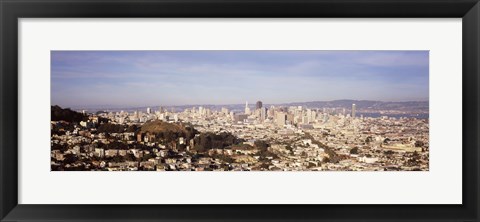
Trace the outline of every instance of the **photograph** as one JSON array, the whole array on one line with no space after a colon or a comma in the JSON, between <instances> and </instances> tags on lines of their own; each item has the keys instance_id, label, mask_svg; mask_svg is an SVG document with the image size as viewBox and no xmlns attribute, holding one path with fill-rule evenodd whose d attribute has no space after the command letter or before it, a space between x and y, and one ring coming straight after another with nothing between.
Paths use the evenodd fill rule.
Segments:
<instances>
[{"instance_id":1,"label":"photograph","mask_svg":"<svg viewBox=\"0 0 480 222\"><path fill-rule=\"evenodd\" d=\"M50 171L311 171L429 171L429 50L131 50L52 50L50 54L50 104L51 108L50 131Z\"/></svg>"},{"instance_id":2,"label":"photograph","mask_svg":"<svg viewBox=\"0 0 480 222\"><path fill-rule=\"evenodd\" d=\"M431 222L436 221L479 222L480 122L480 0L411 0L407 1L389 0L361 1L342 0L194 1L137 0L107 1L77 0L51 0L19 1L5 0L0 8L3 13L0 22L2 53L0 57L0 163L0 221L128 221L323 222ZM148 195L128 194L146 187L154 187ZM196 184L206 185L199 192L193 189Z\"/></svg>"}]
</instances>

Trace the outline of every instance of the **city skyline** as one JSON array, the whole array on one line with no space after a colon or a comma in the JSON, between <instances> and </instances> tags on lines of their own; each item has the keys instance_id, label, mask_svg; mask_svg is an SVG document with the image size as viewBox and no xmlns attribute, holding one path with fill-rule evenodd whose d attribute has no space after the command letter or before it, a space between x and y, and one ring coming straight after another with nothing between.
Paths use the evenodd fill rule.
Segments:
<instances>
[{"instance_id":1,"label":"city skyline","mask_svg":"<svg viewBox=\"0 0 480 222\"><path fill-rule=\"evenodd\" d=\"M255 107L255 102L259 101L244 101L242 102L227 104L190 104L168 105L159 104L155 105L131 106L115 106L103 105L83 106L79 105L67 106L63 106L56 104L51 104L54 105L59 106L76 110L82 110L89 111L89 109L97 111L104 111L121 110L123 109L128 110L141 109L145 109L152 108L150 109L161 108L186 108L201 107L221 109L223 107L238 107L236 106L242 107L246 104L244 103L247 102L249 107ZM323 101L302 101L298 102L276 103L263 103L264 107L271 106L293 106L297 104L323 103L329 103L342 101L357 102L364 102L387 103L394 103L398 104L403 103L427 103L430 101L428 99L424 100L398 101L389 101L367 100L360 100L342 99L337 100ZM303 105L306 107L315 108L320 108L316 105Z\"/></svg>"},{"instance_id":2,"label":"city skyline","mask_svg":"<svg viewBox=\"0 0 480 222\"><path fill-rule=\"evenodd\" d=\"M349 99L356 100L395 101L428 101L428 55L428 51L51 51L51 104L71 107L91 107L95 106L120 107L172 106L206 104L216 105L229 104L239 104L245 101L253 102L260 100L270 104L281 104L295 102L326 101Z\"/></svg>"},{"instance_id":3,"label":"city skyline","mask_svg":"<svg viewBox=\"0 0 480 222\"><path fill-rule=\"evenodd\" d=\"M51 51L51 142L50 163L51 171L429 171L429 51L423 51L249 51Z\"/></svg>"}]
</instances>

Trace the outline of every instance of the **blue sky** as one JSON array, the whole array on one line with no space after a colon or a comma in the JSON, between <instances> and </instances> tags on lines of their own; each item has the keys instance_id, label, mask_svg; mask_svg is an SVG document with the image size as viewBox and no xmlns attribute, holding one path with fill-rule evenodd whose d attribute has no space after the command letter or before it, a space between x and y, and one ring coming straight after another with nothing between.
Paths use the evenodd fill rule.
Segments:
<instances>
[{"instance_id":1,"label":"blue sky","mask_svg":"<svg viewBox=\"0 0 480 222\"><path fill-rule=\"evenodd\" d=\"M51 51L51 104L67 107L134 107L143 106L201 104L240 104L246 101L254 102L260 100L267 104L312 101L324 101L340 99L347 99L393 101L428 101L429 83L429 51Z\"/></svg>"}]
</instances>

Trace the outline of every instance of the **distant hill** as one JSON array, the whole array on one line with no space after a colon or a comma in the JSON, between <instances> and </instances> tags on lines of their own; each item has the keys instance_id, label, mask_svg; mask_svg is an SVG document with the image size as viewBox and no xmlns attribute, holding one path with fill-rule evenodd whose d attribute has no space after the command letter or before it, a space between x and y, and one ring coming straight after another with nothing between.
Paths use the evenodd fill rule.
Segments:
<instances>
[{"instance_id":1,"label":"distant hill","mask_svg":"<svg viewBox=\"0 0 480 222\"><path fill-rule=\"evenodd\" d=\"M357 109L366 109L389 110L424 110L428 111L429 105L429 101L417 101L395 102L372 101L370 100L334 100L332 101L321 101L301 102L281 104L287 106L305 106L315 108L331 107L346 108L351 108L352 104L356 104Z\"/></svg>"},{"instance_id":2,"label":"distant hill","mask_svg":"<svg viewBox=\"0 0 480 222\"><path fill-rule=\"evenodd\" d=\"M64 121L73 123L77 123L81 121L85 121L89 119L88 118L87 116L81 113L72 110L68 108L64 109L59 106L55 105L56 106L51 106L51 121Z\"/></svg>"}]
</instances>

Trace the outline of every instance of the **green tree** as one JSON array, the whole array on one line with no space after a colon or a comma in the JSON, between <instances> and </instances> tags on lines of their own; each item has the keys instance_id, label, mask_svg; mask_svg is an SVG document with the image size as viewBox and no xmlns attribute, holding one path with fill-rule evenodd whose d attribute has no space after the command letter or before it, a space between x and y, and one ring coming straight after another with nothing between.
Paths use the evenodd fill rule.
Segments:
<instances>
[{"instance_id":1,"label":"green tree","mask_svg":"<svg viewBox=\"0 0 480 222\"><path fill-rule=\"evenodd\" d=\"M356 147L355 147L350 150L350 154L358 154L359 153L359 149Z\"/></svg>"}]
</instances>

